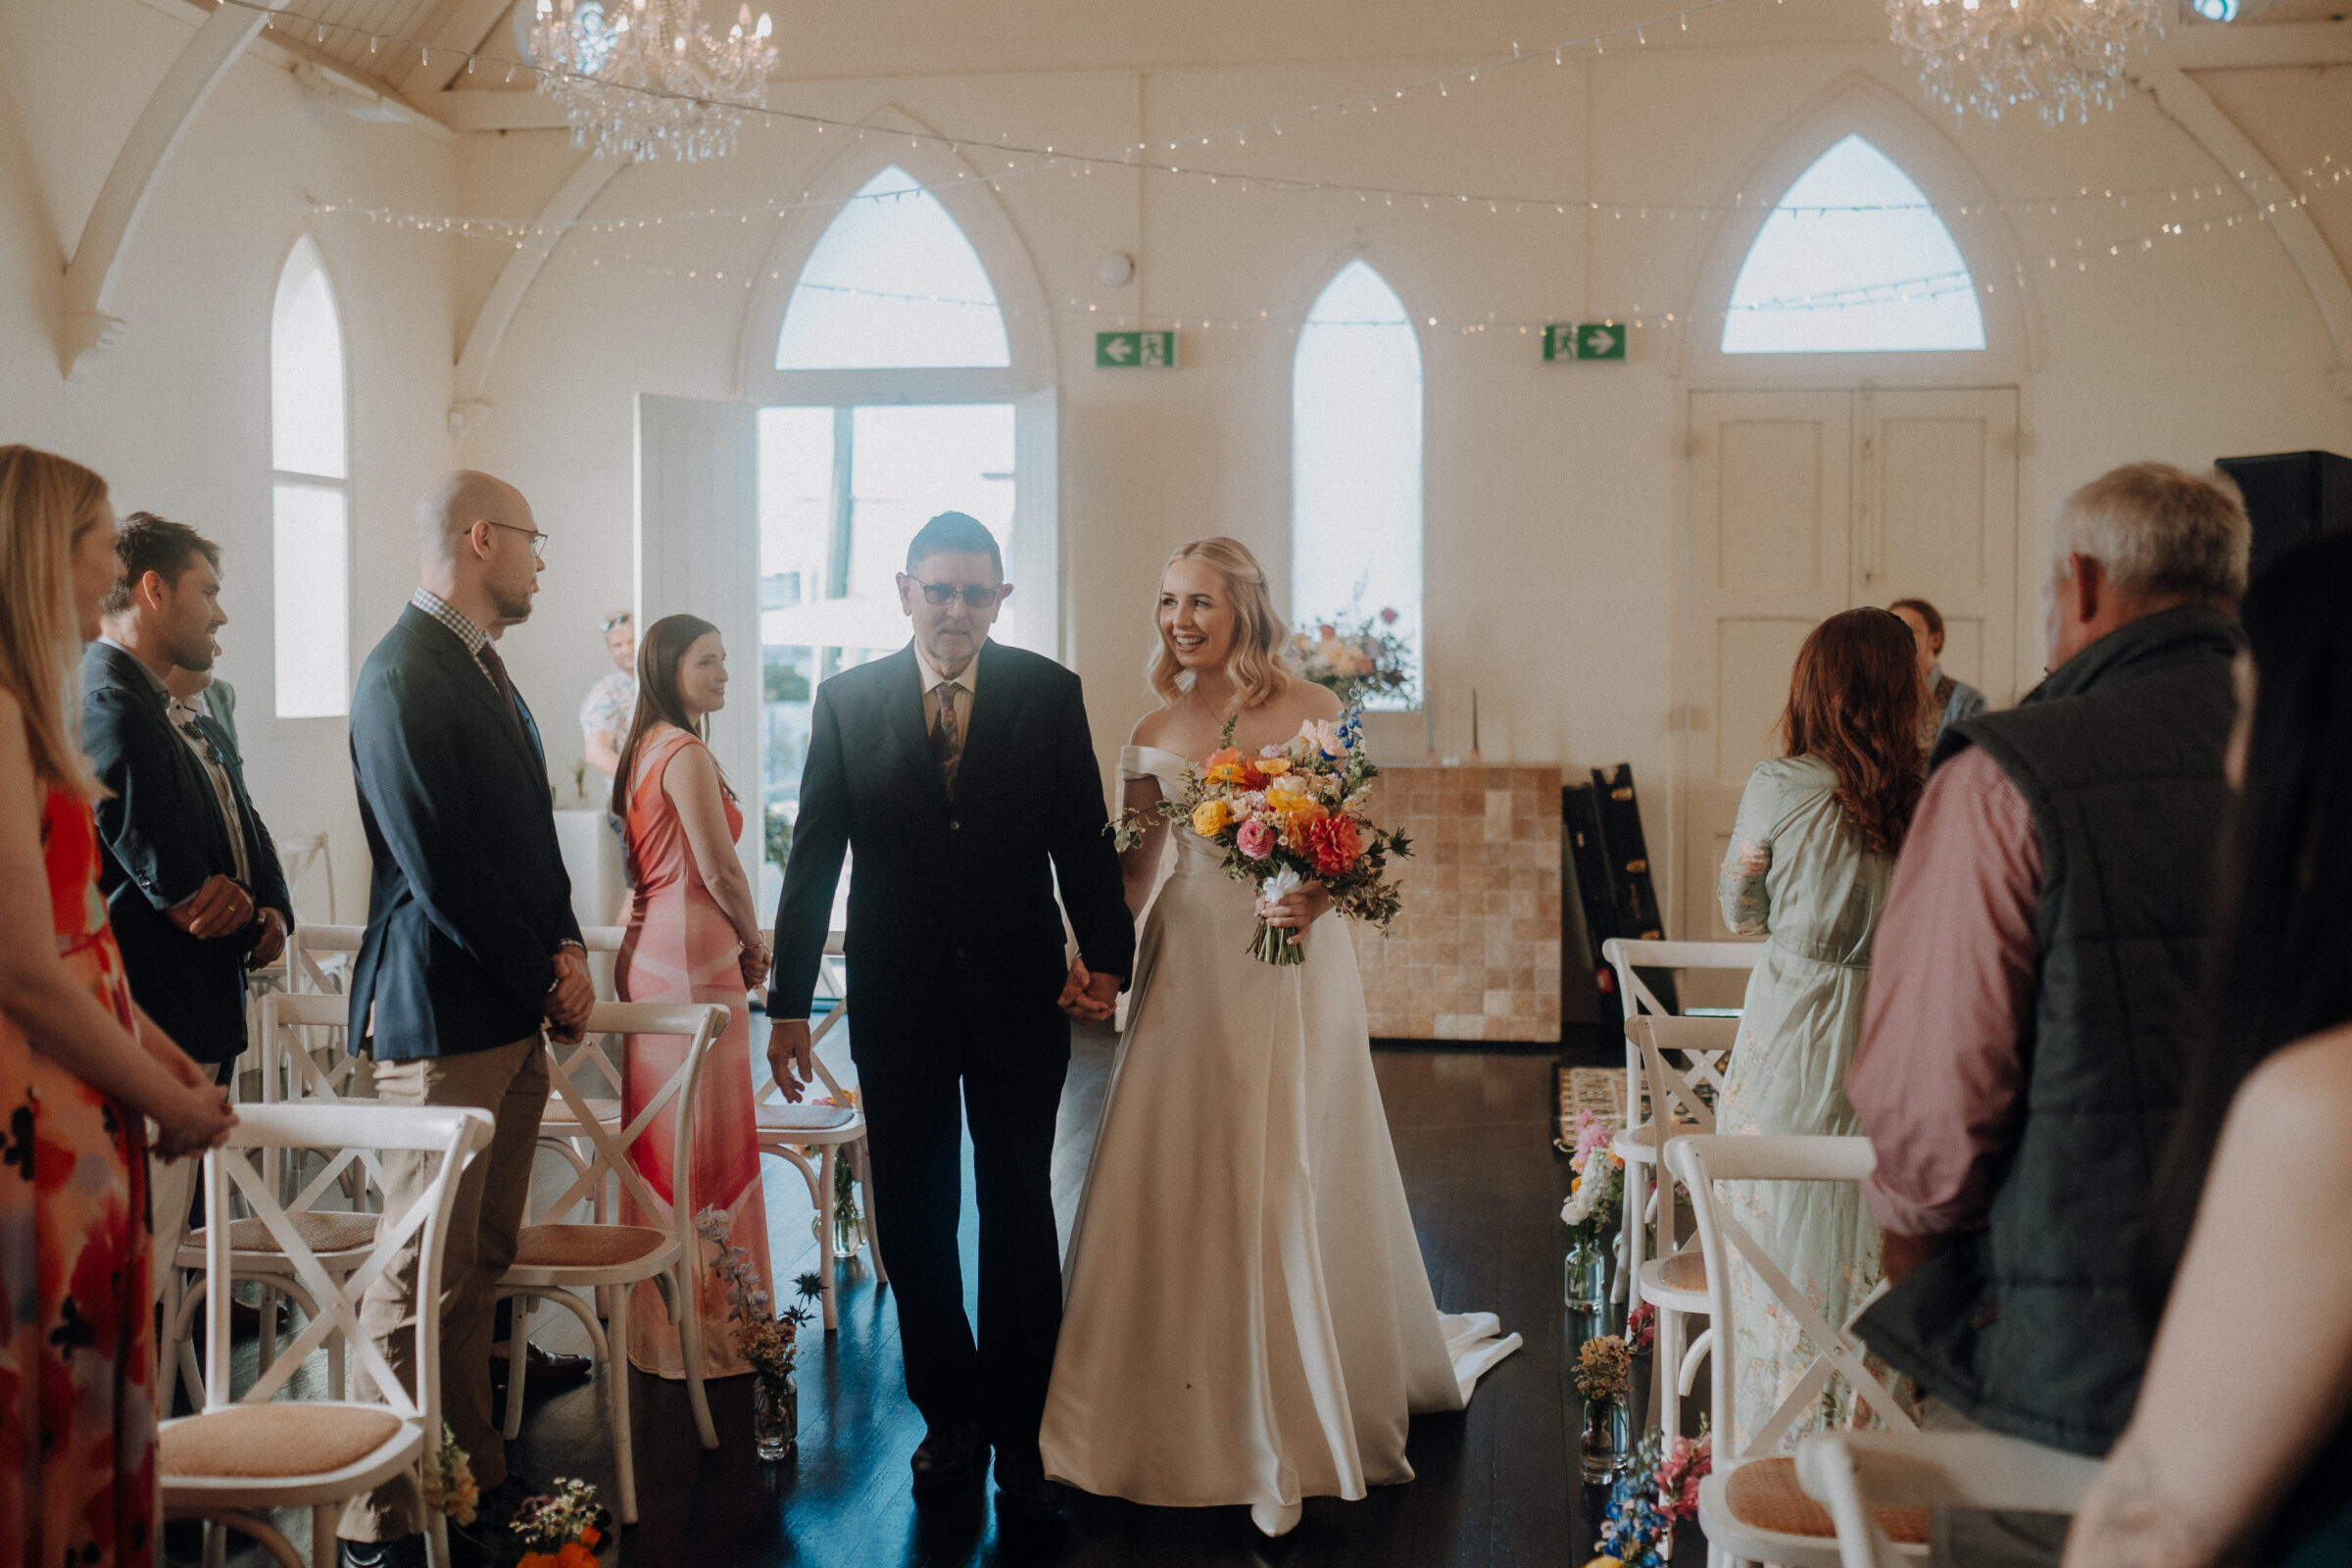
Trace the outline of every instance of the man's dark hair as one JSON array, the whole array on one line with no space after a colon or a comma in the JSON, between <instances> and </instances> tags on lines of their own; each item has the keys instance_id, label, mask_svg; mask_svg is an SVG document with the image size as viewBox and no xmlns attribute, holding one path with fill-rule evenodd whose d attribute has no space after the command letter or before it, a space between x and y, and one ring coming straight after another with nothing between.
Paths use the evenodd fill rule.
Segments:
<instances>
[{"instance_id":1,"label":"man's dark hair","mask_svg":"<svg viewBox=\"0 0 2352 1568\"><path fill-rule=\"evenodd\" d=\"M908 548L906 567L906 575L915 576L917 564L932 553L949 552L987 555L1000 581L1004 575L1002 552L993 533L977 519L966 514L951 511L935 515L915 535Z\"/></svg>"},{"instance_id":2,"label":"man's dark hair","mask_svg":"<svg viewBox=\"0 0 2352 1568\"><path fill-rule=\"evenodd\" d=\"M142 511L129 515L119 535L116 548L125 572L105 600L103 608L107 613L119 613L130 609L134 587L151 569L161 575L168 585L174 585L199 553L217 573L220 564L220 547L189 526Z\"/></svg>"}]
</instances>

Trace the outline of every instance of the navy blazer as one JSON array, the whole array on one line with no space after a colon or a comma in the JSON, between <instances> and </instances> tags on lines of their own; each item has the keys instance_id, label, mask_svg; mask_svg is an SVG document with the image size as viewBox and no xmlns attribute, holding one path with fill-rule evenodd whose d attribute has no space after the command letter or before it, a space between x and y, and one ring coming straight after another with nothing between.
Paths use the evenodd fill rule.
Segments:
<instances>
[{"instance_id":1,"label":"navy blazer","mask_svg":"<svg viewBox=\"0 0 2352 1568\"><path fill-rule=\"evenodd\" d=\"M362 818L373 861L368 926L352 972L350 1025L354 1039L372 1037L372 1054L381 1061L462 1054L513 1044L539 1031L558 949L580 938L553 819L551 791L536 725L523 706L521 733L509 721L501 696L453 630L412 604L371 653L360 675L350 716L350 746Z\"/></svg>"},{"instance_id":2,"label":"navy blazer","mask_svg":"<svg viewBox=\"0 0 2352 1568\"><path fill-rule=\"evenodd\" d=\"M807 1017L845 851L854 851L846 950L854 1055L861 1073L954 1069L963 1033L940 1028L942 1010L959 1014L981 1058L1002 1071L1022 1071L1067 1060L1070 1022L1055 1004L1066 976L1062 909L1089 968L1125 977L1132 972L1135 939L1077 675L1042 656L984 642L954 802L950 803L926 727L925 703L913 648L846 671L817 687L800 806L776 918L775 967L768 1010L776 1017Z\"/></svg>"},{"instance_id":3,"label":"navy blazer","mask_svg":"<svg viewBox=\"0 0 2352 1568\"><path fill-rule=\"evenodd\" d=\"M210 1064L230 1060L246 1048L246 960L259 935L258 924L230 936L198 939L174 926L163 912L192 897L215 873L234 877L237 863L210 775L170 721L167 693L150 671L128 653L103 641L86 647L81 665L83 749L107 793L94 807L102 858L99 879L134 999L193 1059ZM292 927L290 900L273 845L246 791L240 760L217 726L197 722L220 754L230 781L256 906L276 908Z\"/></svg>"}]
</instances>

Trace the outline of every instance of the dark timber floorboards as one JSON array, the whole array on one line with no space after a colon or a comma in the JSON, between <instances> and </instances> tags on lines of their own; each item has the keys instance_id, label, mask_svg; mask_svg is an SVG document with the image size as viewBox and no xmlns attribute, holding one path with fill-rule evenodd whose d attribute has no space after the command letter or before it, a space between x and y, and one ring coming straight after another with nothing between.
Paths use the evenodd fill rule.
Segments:
<instances>
[{"instance_id":1,"label":"dark timber floorboards","mask_svg":"<svg viewBox=\"0 0 2352 1568\"><path fill-rule=\"evenodd\" d=\"M1560 1291L1566 1165L1550 1152L1551 1056L1384 1049L1374 1058L1421 1244L1441 1307L1494 1310L1527 1346L1487 1377L1468 1412L1416 1419L1407 1449L1418 1478L1354 1503L1310 1499L1301 1528L1280 1543L1259 1538L1242 1507L1173 1511L1077 1495L1061 1528L1040 1539L1000 1533L989 1503L916 1509L908 1494L906 1459L924 1430L904 1393L893 1305L865 1268L843 1280L839 1333L807 1335L799 1373L802 1426L798 1464L760 1465L750 1452L748 1385L740 1379L710 1387L721 1446L700 1448L681 1386L632 1375L641 1524L619 1534L618 1560L633 1565L803 1565L830 1568L1028 1563L1133 1568L1179 1564L1390 1568L1581 1563L1590 1557L1597 1496L1577 1483L1580 1405L1569 1376L1575 1346L1594 1328L1563 1311ZM587 1386L534 1403L510 1456L515 1471L536 1478L579 1474L613 1496L606 1370ZM1107 1031L1082 1032L1061 1114L1054 1177L1065 1237L1082 1183L1114 1045ZM767 1161L775 1271L785 1283L813 1262L805 1191L794 1173ZM564 1348L577 1332L558 1313L539 1317L541 1343ZM968 1289L976 1235L967 1163L964 1240Z\"/></svg>"}]
</instances>

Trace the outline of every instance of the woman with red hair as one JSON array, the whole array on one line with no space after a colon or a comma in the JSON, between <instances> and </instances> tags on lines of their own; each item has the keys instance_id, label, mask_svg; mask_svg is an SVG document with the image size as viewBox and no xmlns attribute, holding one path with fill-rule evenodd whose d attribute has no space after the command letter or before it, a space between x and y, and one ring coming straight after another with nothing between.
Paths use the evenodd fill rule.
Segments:
<instances>
[{"instance_id":1,"label":"woman with red hair","mask_svg":"<svg viewBox=\"0 0 2352 1568\"><path fill-rule=\"evenodd\" d=\"M1900 844L1925 784L1917 732L1921 693L1911 633L1895 614L1872 607L1841 612L1817 625L1798 652L1781 730L1785 756L1758 765L1747 784L1718 886L1724 918L1735 934L1766 936L1765 950L1751 976L1717 1121L1720 1133L1847 1136L1862 1131L1845 1092L1845 1076L1859 1041L1871 948ZM1729 1183L1727 1200L1760 1245L1830 1323L1843 1323L1880 1278L1880 1237L1855 1186L1840 1183ZM1735 1441L1741 1449L1798 1380L1815 1353L1791 1319L1744 1267L1735 1270Z\"/></svg>"}]
</instances>

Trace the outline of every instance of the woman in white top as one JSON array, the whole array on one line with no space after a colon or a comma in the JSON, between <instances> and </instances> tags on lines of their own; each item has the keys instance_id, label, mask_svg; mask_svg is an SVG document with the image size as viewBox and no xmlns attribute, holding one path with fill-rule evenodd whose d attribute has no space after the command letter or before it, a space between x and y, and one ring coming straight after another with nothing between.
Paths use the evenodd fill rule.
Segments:
<instances>
[{"instance_id":1,"label":"woman in white top","mask_svg":"<svg viewBox=\"0 0 2352 1568\"><path fill-rule=\"evenodd\" d=\"M1174 868L1143 919L1126 1032L1110 1085L1065 1270L1067 1299L1041 1444L1049 1476L1090 1492L1168 1507L1246 1503L1268 1536L1294 1528L1304 1496L1364 1497L1368 1486L1410 1481L1404 1446L1411 1413L1463 1408L1479 1374L1520 1345L1490 1315L1441 1316L1420 1254L1371 1062L1362 986L1348 933L1321 923L1330 900L1314 883L1262 909L1250 887L1228 878L1210 841L1182 831ZM1337 698L1283 667L1275 653L1286 633L1250 551L1221 537L1184 546L1167 564L1157 608L1160 641L1148 672L1163 706L1139 721L1120 765L1126 807L1142 809L1184 793L1187 772L1216 748L1228 716L1244 754L1291 739L1304 721L1338 718ZM1168 836L1160 825L1122 858L1131 909L1150 902ZM1248 953L1259 917L1307 932L1303 963L1270 966Z\"/></svg>"}]
</instances>

